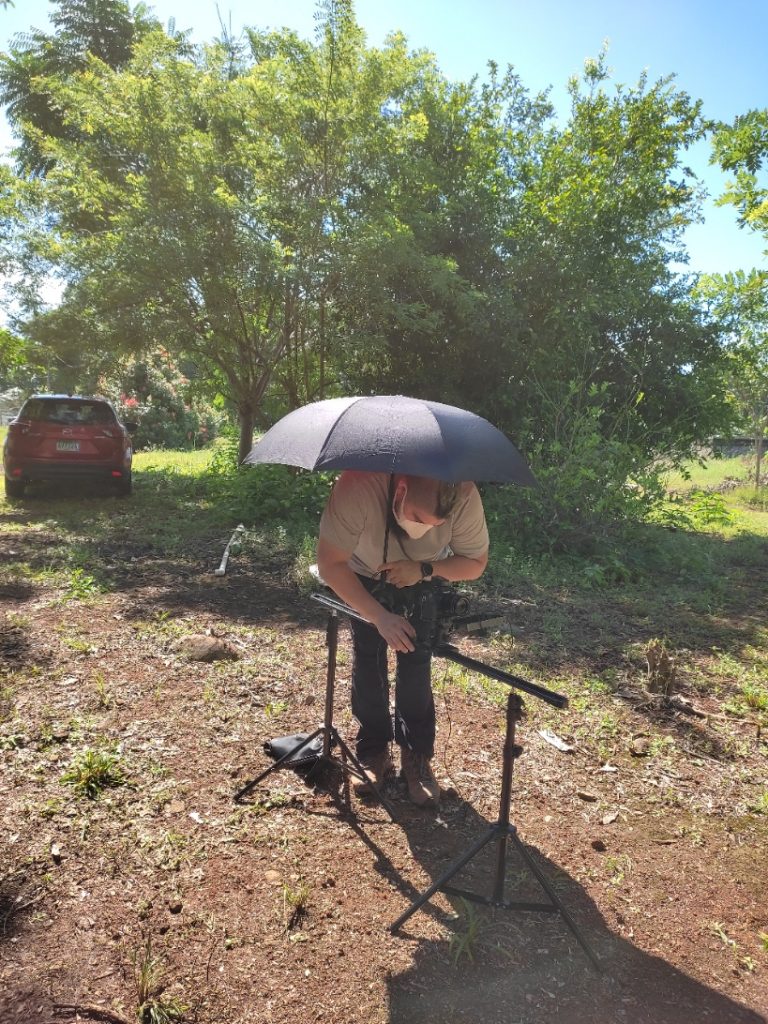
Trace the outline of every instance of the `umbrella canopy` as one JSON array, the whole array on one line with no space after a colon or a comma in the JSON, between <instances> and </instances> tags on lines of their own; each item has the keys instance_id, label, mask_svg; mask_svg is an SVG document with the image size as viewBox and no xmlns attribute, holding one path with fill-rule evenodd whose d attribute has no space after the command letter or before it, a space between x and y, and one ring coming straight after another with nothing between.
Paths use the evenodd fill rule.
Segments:
<instances>
[{"instance_id":1,"label":"umbrella canopy","mask_svg":"<svg viewBox=\"0 0 768 1024\"><path fill-rule=\"evenodd\" d=\"M244 464L283 463L311 470L347 469L374 472L401 473L453 482L476 481L510 482L532 487L536 481L520 453L504 434L486 420L468 411L449 405L402 396L372 396L336 398L309 404L290 413L277 422L254 446Z\"/></svg>"}]
</instances>

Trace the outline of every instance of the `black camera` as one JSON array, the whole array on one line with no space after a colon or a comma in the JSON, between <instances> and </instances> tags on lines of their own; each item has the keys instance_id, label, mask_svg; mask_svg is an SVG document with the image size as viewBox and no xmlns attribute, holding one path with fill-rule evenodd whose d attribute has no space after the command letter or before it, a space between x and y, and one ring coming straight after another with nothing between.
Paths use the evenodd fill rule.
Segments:
<instances>
[{"instance_id":1,"label":"black camera","mask_svg":"<svg viewBox=\"0 0 768 1024\"><path fill-rule=\"evenodd\" d=\"M471 627L487 628L500 620L469 617L470 603L468 596L453 589L446 581L435 579L421 582L409 587L398 588L383 579L368 582L367 588L380 604L390 611L406 618L415 629L417 646L432 650L447 642L450 634L458 629L473 631Z\"/></svg>"}]
</instances>

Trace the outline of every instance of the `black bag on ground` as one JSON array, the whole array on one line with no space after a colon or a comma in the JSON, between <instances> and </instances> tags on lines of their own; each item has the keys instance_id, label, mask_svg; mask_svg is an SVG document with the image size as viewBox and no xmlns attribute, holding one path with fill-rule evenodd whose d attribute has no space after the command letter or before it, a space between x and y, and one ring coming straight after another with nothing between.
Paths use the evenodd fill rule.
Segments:
<instances>
[{"instance_id":1,"label":"black bag on ground","mask_svg":"<svg viewBox=\"0 0 768 1024\"><path fill-rule=\"evenodd\" d=\"M309 743L301 746L310 734L304 733L274 738L264 742L263 747L266 754L275 761L279 760L295 750L296 754L287 758L283 763L285 767L289 767L301 775L307 775L316 764L322 753L323 745L323 734L318 735Z\"/></svg>"}]
</instances>

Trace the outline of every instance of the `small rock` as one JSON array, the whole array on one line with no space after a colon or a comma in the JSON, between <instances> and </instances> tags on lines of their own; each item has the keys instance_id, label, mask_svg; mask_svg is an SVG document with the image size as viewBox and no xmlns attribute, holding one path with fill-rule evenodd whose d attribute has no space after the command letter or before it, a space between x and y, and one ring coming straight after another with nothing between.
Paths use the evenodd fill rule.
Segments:
<instances>
[{"instance_id":1,"label":"small rock","mask_svg":"<svg viewBox=\"0 0 768 1024\"><path fill-rule=\"evenodd\" d=\"M265 878L268 883L272 885L277 885L281 884L281 875L279 871L274 870L270 869L270 870L265 871Z\"/></svg>"},{"instance_id":2,"label":"small rock","mask_svg":"<svg viewBox=\"0 0 768 1024\"><path fill-rule=\"evenodd\" d=\"M583 790L579 790L576 795L582 800L586 802L597 802L599 798L594 794Z\"/></svg>"},{"instance_id":3,"label":"small rock","mask_svg":"<svg viewBox=\"0 0 768 1024\"><path fill-rule=\"evenodd\" d=\"M648 737L640 736L633 739L630 745L630 753L634 756L639 757L646 756L648 753L650 745L650 741Z\"/></svg>"},{"instance_id":4,"label":"small rock","mask_svg":"<svg viewBox=\"0 0 768 1024\"><path fill-rule=\"evenodd\" d=\"M618 811L612 811L605 815L601 820L603 825L607 825L611 824L617 820L618 816Z\"/></svg>"},{"instance_id":5,"label":"small rock","mask_svg":"<svg viewBox=\"0 0 768 1024\"><path fill-rule=\"evenodd\" d=\"M183 801L177 800L173 800L169 803L168 808L171 813L182 813L185 809L185 805Z\"/></svg>"},{"instance_id":6,"label":"small rock","mask_svg":"<svg viewBox=\"0 0 768 1024\"><path fill-rule=\"evenodd\" d=\"M210 662L221 660L238 660L240 655L233 645L222 639L203 635L191 635L179 639L172 645L171 649L189 661Z\"/></svg>"},{"instance_id":7,"label":"small rock","mask_svg":"<svg viewBox=\"0 0 768 1024\"><path fill-rule=\"evenodd\" d=\"M50 850L52 858L57 865L61 863L62 856L60 846L55 842L51 844Z\"/></svg>"},{"instance_id":8,"label":"small rock","mask_svg":"<svg viewBox=\"0 0 768 1024\"><path fill-rule=\"evenodd\" d=\"M605 843L602 839L594 839L591 843L592 848L600 852L604 852L607 848Z\"/></svg>"}]
</instances>

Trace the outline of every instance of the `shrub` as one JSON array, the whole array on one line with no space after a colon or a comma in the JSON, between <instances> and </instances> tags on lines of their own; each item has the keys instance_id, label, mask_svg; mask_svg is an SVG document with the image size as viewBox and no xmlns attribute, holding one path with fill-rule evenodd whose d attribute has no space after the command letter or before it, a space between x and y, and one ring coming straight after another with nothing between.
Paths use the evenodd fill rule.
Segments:
<instances>
[{"instance_id":1,"label":"shrub","mask_svg":"<svg viewBox=\"0 0 768 1024\"><path fill-rule=\"evenodd\" d=\"M200 398L193 396L190 382L167 357L159 353L147 359L131 359L113 379L100 382L101 389L111 397L122 420L138 422L138 429L133 437L135 448L161 447L170 448L198 447L213 440L221 427L222 416Z\"/></svg>"},{"instance_id":2,"label":"shrub","mask_svg":"<svg viewBox=\"0 0 768 1024\"><path fill-rule=\"evenodd\" d=\"M575 413L561 436L538 444L529 454L538 483L537 488L503 487L490 492L485 496L486 514L498 532L523 549L532 552L567 552L580 555L592 555L603 550L607 542L627 523L643 521L659 501L663 492L660 469L654 469L644 449L618 438L603 436L600 425L600 408L596 405Z\"/></svg>"}]
</instances>

